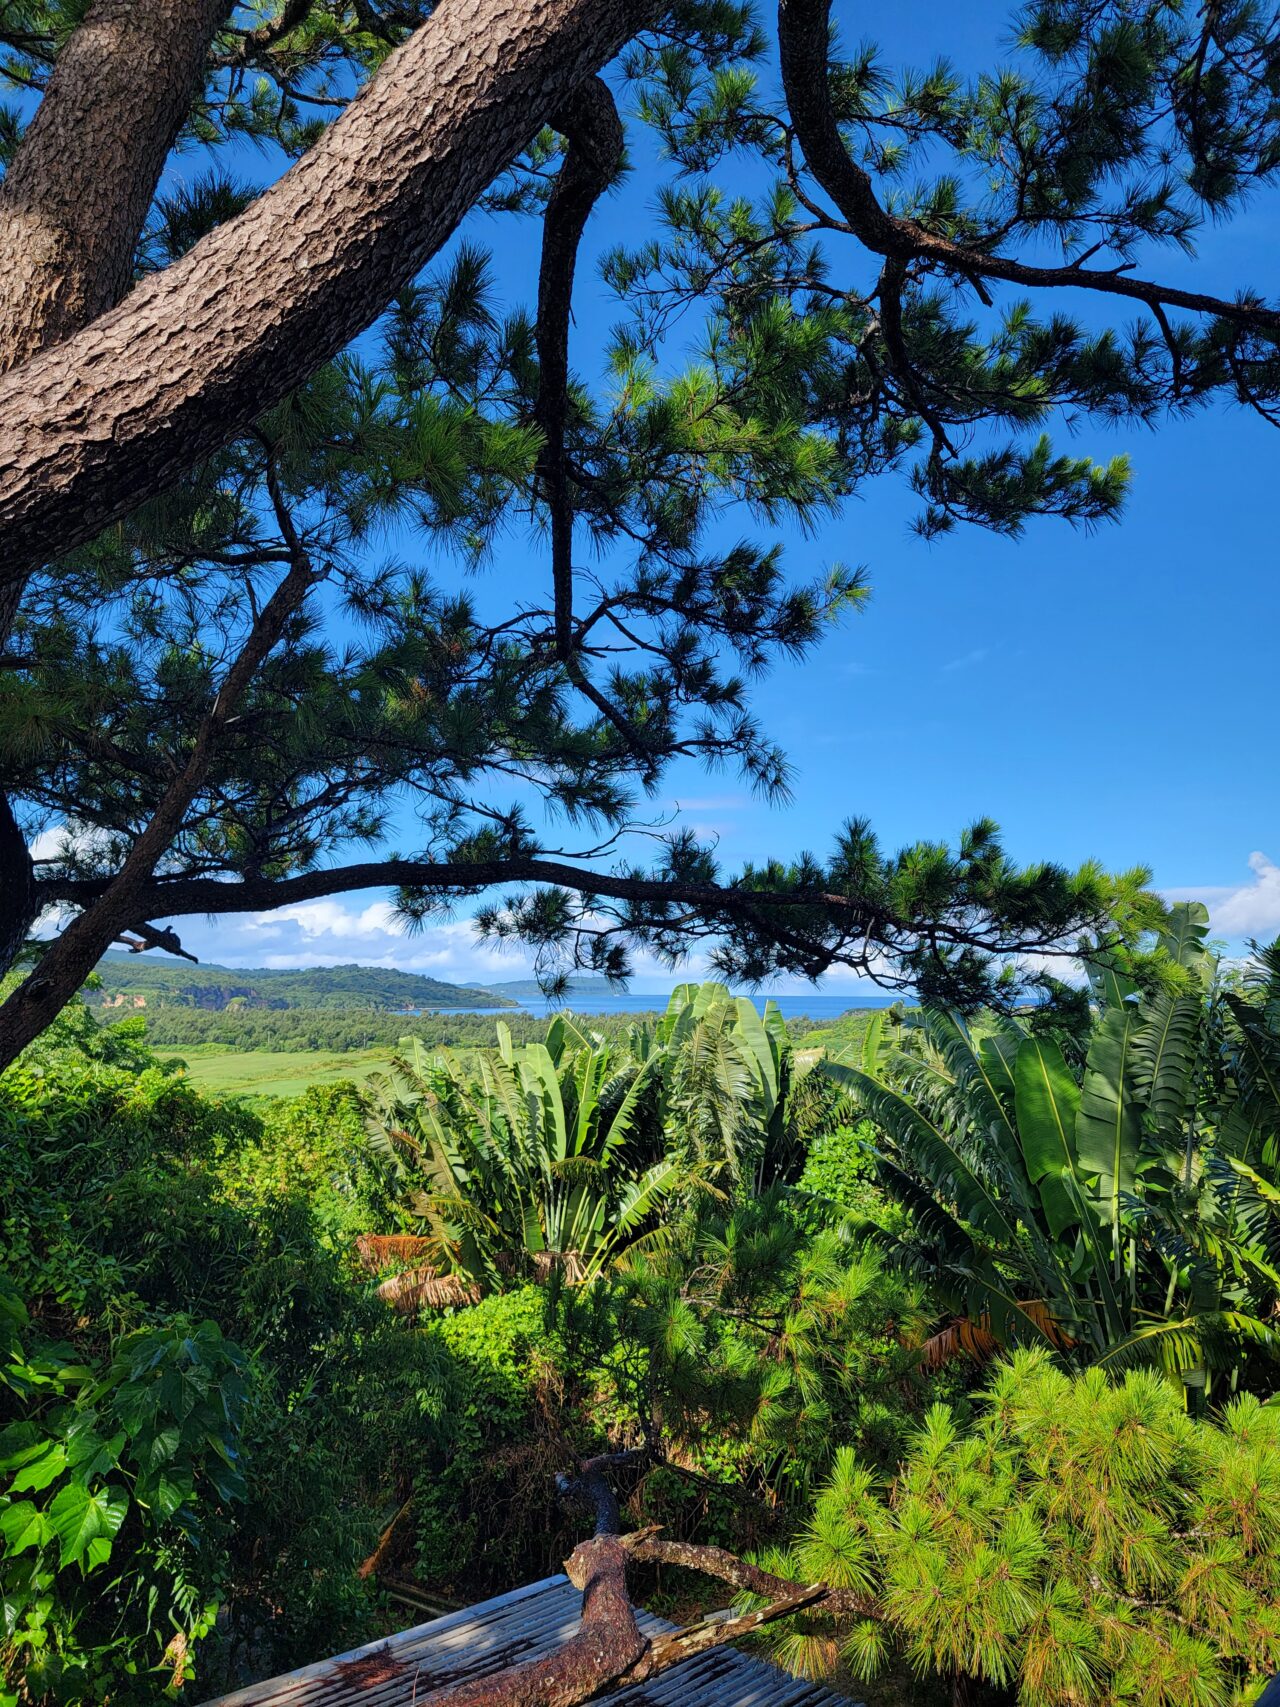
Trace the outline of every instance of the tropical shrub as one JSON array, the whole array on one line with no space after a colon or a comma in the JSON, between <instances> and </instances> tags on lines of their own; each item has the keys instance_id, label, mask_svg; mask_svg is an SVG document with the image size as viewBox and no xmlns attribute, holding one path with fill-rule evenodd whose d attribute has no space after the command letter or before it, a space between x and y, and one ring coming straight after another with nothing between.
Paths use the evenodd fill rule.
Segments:
<instances>
[{"instance_id":1,"label":"tropical shrub","mask_svg":"<svg viewBox=\"0 0 1280 1707\"><path fill-rule=\"evenodd\" d=\"M0 1389L0 1497L6 1544L5 1593L14 1617L0 1633L3 1675L34 1703L154 1700L169 1678L197 1670L201 1686L247 1680L373 1634L377 1599L356 1571L447 1424L451 1359L438 1341L405 1332L354 1277L348 1249L354 1209L378 1188L342 1097L324 1094L262 1116L200 1097L184 1079L145 1063L124 1068L82 1049L74 1035L62 1050L47 1049L0 1077L0 1236L6 1297L12 1298L11 1383ZM70 1551L58 1523L83 1505L82 1554ZM194 1444L182 1432L186 1417L208 1425ZM106 1441L82 1458L79 1442Z\"/></svg>"},{"instance_id":2,"label":"tropical shrub","mask_svg":"<svg viewBox=\"0 0 1280 1707\"><path fill-rule=\"evenodd\" d=\"M0 1585L5 1609L0 1654L5 1680L20 1685L24 1699L63 1702L149 1702L167 1684L177 1687L191 1676L193 1645L211 1630L225 1574L230 1503L245 1497L239 1449L246 1399L243 1356L212 1324L179 1318L123 1336L96 1367L70 1346L40 1343L18 1295L6 1287L0 1301L9 1329L0 1379Z\"/></svg>"},{"instance_id":3,"label":"tropical shrub","mask_svg":"<svg viewBox=\"0 0 1280 1707\"><path fill-rule=\"evenodd\" d=\"M572 1469L578 1458L607 1444L603 1420L594 1414L581 1356L549 1317L547 1293L529 1286L483 1299L473 1308L427 1322L422 1333L447 1353L453 1375L446 1430L436 1451L423 1455L414 1484L417 1575L426 1584L494 1591L522 1579L554 1571L572 1546L572 1521L556 1496L556 1474Z\"/></svg>"},{"instance_id":4,"label":"tropical shrub","mask_svg":"<svg viewBox=\"0 0 1280 1707\"><path fill-rule=\"evenodd\" d=\"M655 1150L645 1106L659 1056L637 1063L560 1016L549 1027L547 1042L516 1047L500 1022L498 1050L462 1055L447 1051L396 1062L407 1097L388 1081L375 1081L370 1096L370 1134L380 1154L401 1173L406 1204L434 1240L435 1263L496 1288L513 1277L542 1276L562 1266L578 1281L597 1271L649 1222L678 1175L675 1163Z\"/></svg>"},{"instance_id":5,"label":"tropical shrub","mask_svg":"<svg viewBox=\"0 0 1280 1707\"><path fill-rule=\"evenodd\" d=\"M772 1561L794 1578L859 1589L874 1598L880 1615L837 1630L816 1616L780 1638L780 1658L809 1673L828 1670L837 1653L859 1677L872 1678L898 1652L920 1673L952 1682L958 1702L971 1681L995 1686L1000 1700L1036 1707L1215 1707L1254 1698L1280 1661L1280 1410L1248 1395L1233 1399L1210 1423L1189 1418L1176 1391L1155 1372L1132 1370L1116 1385L1098 1368L1071 1379L1042 1350L1019 1352L989 1378L980 1418L966 1429L945 1404L930 1409L899 1472L887 1483L843 1449L796 1545Z\"/></svg>"},{"instance_id":6,"label":"tropical shrub","mask_svg":"<svg viewBox=\"0 0 1280 1707\"><path fill-rule=\"evenodd\" d=\"M922 1401L923 1387L909 1343L924 1316L919 1290L884 1270L872 1249L852 1247L836 1231L808 1232L781 1187L746 1200L727 1213L709 1213L674 1228L666 1239L624 1259L606 1287L560 1299L563 1338L581 1346L591 1342L605 1401L597 1407L615 1437L646 1445L655 1461L703 1468L704 1459L720 1477L728 1450L737 1483L771 1504L793 1500L827 1464L835 1441L856 1439L869 1455L891 1464Z\"/></svg>"},{"instance_id":7,"label":"tropical shrub","mask_svg":"<svg viewBox=\"0 0 1280 1707\"><path fill-rule=\"evenodd\" d=\"M442 1268L490 1287L560 1271L576 1284L593 1278L631 1246L655 1233L661 1216L689 1212L705 1197L725 1201L798 1177L804 1162L806 1137L831 1099L795 1053L775 1003L763 1015L718 983L678 987L660 1021L627 1026L624 1042L585 1028L569 1014L552 1020L544 1042L515 1046L505 1022L498 1023L496 1050L428 1052L416 1043L412 1059L398 1058L395 1077L373 1080L364 1100L375 1152L400 1176L402 1206L431 1241L431 1259L406 1278L427 1300Z\"/></svg>"},{"instance_id":8,"label":"tropical shrub","mask_svg":"<svg viewBox=\"0 0 1280 1707\"><path fill-rule=\"evenodd\" d=\"M957 1346L981 1355L998 1344L1041 1343L1076 1364L1156 1362L1200 1391L1220 1377L1272 1387L1276 1346L1273 1324L1280 1289L1280 1172L1280 1026L1269 1003L1222 989L1203 943L1208 916L1199 904L1176 907L1150 955L1123 963L1116 954L1090 962L1094 1002L1074 1001L1065 1023L1055 1007L996 1022L983 1035L958 1015L933 1009L907 1018L907 1046L869 1030L860 1066L826 1062L822 1072L846 1088L876 1128L879 1182L908 1214L902 1225L866 1228L895 1259L926 1278L955 1316L932 1345L938 1356Z\"/></svg>"}]
</instances>

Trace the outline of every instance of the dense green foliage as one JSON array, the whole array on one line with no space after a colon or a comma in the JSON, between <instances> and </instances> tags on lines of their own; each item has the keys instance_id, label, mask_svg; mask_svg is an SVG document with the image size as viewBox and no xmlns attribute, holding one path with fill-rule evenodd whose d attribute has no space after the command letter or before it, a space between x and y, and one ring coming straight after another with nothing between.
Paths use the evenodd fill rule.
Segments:
<instances>
[{"instance_id":1,"label":"dense green foliage","mask_svg":"<svg viewBox=\"0 0 1280 1707\"><path fill-rule=\"evenodd\" d=\"M394 1078L370 1083L370 1131L405 1183L407 1207L429 1233L435 1261L469 1279L495 1285L500 1275L562 1267L576 1282L596 1277L609 1261L705 1196L721 1202L799 1175L806 1122L824 1100L813 1096L776 1004L767 1004L763 1019L746 999L734 1000L724 985L679 986L660 1021L633 1023L611 1041L568 1015L553 1019L544 1042L514 1046L507 1025L499 1023L497 1050L428 1053L418 1045L413 1062L400 1058Z\"/></svg>"},{"instance_id":2,"label":"dense green foliage","mask_svg":"<svg viewBox=\"0 0 1280 1707\"><path fill-rule=\"evenodd\" d=\"M956 1343L1046 1343L1074 1362L1120 1366L1154 1360L1197 1388L1273 1381L1280 1189L1280 1026L1275 953L1261 963L1254 1000L1224 985L1204 945L1208 915L1199 903L1177 905L1149 952L1093 962L1094 1005L1072 994L1063 1006L1009 1018L979 1038L958 1015L927 1009L895 1048L879 1026L868 1033L862 1067L828 1064L824 1071L850 1090L879 1131L879 1180L906 1212L902 1225L878 1239L964 1316L946 1335Z\"/></svg>"},{"instance_id":3,"label":"dense green foliage","mask_svg":"<svg viewBox=\"0 0 1280 1707\"><path fill-rule=\"evenodd\" d=\"M562 1015L535 1041L420 1053L377 1102L339 1085L257 1108L206 1100L148 1055L138 1018L106 1027L75 1006L0 1083L3 1384L0 1388L0 1577L9 1614L0 1646L9 1698L46 1707L143 1706L188 1681L203 1692L318 1657L387 1627L369 1560L461 1599L555 1570L586 1518L560 1502L556 1478L592 1452L637 1449L619 1487L629 1522L757 1556L781 1574L859 1588L875 1616L790 1621L775 1637L781 1659L811 1673L833 1665L920 1707L975 1680L1022 1707L1223 1707L1250 1699L1280 1655L1280 1493L1269 1330L1197 1388L1195 1364L1113 1375L1081 1322L1097 1270L1063 1259L1051 1292L1035 1263L1070 1247L1030 1219L1034 1179L991 1145L991 1103L957 1126L970 1087L955 1066L1004 1060L1012 1022L995 1017L974 1033L938 1013L855 1015L829 1055L715 985L678 991L666 1016L595 1033ZM1148 1022L1166 996L1221 1028L1218 1056L1192 1049L1197 1090L1177 1106L1196 1159L1175 1245L1163 1230L1167 1186L1152 1162L1121 1201L1121 1292L1159 1259L1177 1282L1165 1319L1184 1323L1212 1258L1218 1287L1245 1285L1258 1320L1270 1319L1275 1122L1263 1072L1280 1008L1272 953L1243 980L1214 977L1194 915L1173 915L1166 938L1134 955L1142 993L1105 968L1094 1003L1067 999L1022 1020L1016 1049L1057 1050L1066 1079L1087 1071L1118 1004ZM933 1086L927 1157L964 1158L1022 1234L1002 1243L943 1191L905 1193L907 1149L873 1094L902 1083L901 1099ZM1111 1249L1106 1194L1084 1163L1075 1231ZM399 1288L428 1254L484 1295ZM645 1592L704 1605L696 1578L666 1575ZM1042 1348L986 1368L1025 1318ZM978 1327L937 1354L940 1311ZM930 1251L944 1212L970 1243ZM1173 1051L1142 1084L1168 1102ZM861 1125L841 1125L853 1081L862 1085ZM1139 1127L1151 1146L1169 1142L1154 1116Z\"/></svg>"},{"instance_id":4,"label":"dense green foliage","mask_svg":"<svg viewBox=\"0 0 1280 1707\"><path fill-rule=\"evenodd\" d=\"M352 1228L368 1224L380 1190L344 1097L320 1092L266 1120L206 1101L155 1067L120 1069L68 1048L5 1074L0 1090L6 1168L0 1183L0 1241L15 1333L0 1408L4 1438L5 1594L19 1622L4 1635L5 1669L49 1702L152 1701L168 1676L183 1674L220 1603L220 1637L199 1675L230 1675L312 1655L333 1638L367 1630L371 1597L352 1572L373 1543L398 1484L434 1432L447 1375L433 1345L393 1331L382 1308L349 1282L345 1254ZM194 1442L186 1432L194 1404L206 1407Z\"/></svg>"},{"instance_id":5,"label":"dense green foliage","mask_svg":"<svg viewBox=\"0 0 1280 1707\"><path fill-rule=\"evenodd\" d=\"M986 1680L1026 1707L1216 1707L1255 1693L1280 1660L1280 1410L1249 1398L1232 1399L1211 1426L1190 1422L1175 1390L1149 1373L1130 1372L1114 1387L1098 1369L1072 1381L1040 1353L1023 1352L994 1374L983 1394L980 1415L968 1428L943 1404L932 1408L890 1486L843 1450L784 1566L800 1582L820 1580L875 1593L885 1613L840 1632L841 1652L856 1674L873 1679L896 1646L919 1673ZM783 1636L782 1657L813 1673L831 1664L830 1632L818 1629Z\"/></svg>"}]
</instances>

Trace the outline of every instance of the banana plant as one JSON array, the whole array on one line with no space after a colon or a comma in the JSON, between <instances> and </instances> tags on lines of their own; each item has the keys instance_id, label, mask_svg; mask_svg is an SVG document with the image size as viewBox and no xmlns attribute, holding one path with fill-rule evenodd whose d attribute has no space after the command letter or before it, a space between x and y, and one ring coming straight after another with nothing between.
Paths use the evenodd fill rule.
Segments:
<instances>
[{"instance_id":1,"label":"banana plant","mask_svg":"<svg viewBox=\"0 0 1280 1707\"><path fill-rule=\"evenodd\" d=\"M728 1194L758 1194L776 1184L793 1182L803 1168L804 1148L796 1124L796 1089L813 1064L798 1061L777 1003L767 1001L762 1015L747 998L735 998L723 983L678 986L658 1023L633 1027L628 1041L634 1058L645 1061L653 1051L663 1055L664 1122L669 1152L683 1157L700 1178Z\"/></svg>"},{"instance_id":2,"label":"banana plant","mask_svg":"<svg viewBox=\"0 0 1280 1707\"><path fill-rule=\"evenodd\" d=\"M404 1182L406 1208L434 1241L433 1257L440 1266L495 1288L513 1276L543 1277L554 1268L574 1282L586 1279L653 1224L664 1199L676 1186L680 1170L645 1137L646 1103L662 1057L656 1053L638 1063L619 1058L605 1041L558 1016L543 1042L514 1047L507 1026L499 1024L496 1050L427 1052L416 1042L413 1057L396 1059L394 1077L370 1080L365 1110L371 1141L394 1161Z\"/></svg>"},{"instance_id":3,"label":"banana plant","mask_svg":"<svg viewBox=\"0 0 1280 1707\"><path fill-rule=\"evenodd\" d=\"M1280 1126L1280 1036L1267 1003L1219 992L1215 965L1205 946L1207 914L1199 904L1180 904L1148 956L1143 991L1117 958L1098 955L1089 966L1094 1012L1082 1048L1064 1052L1042 1015L1001 1019L980 1036L958 1015L930 1010L902 1019L896 1047L872 1038L862 1064L825 1063L822 1069L850 1094L878 1127L880 1173L890 1195L908 1212L908 1234L893 1238L900 1259L927 1273L972 1332L961 1341L1047 1342L1058 1356L1081 1363L1157 1362L1196 1385L1258 1351L1273 1353L1280 1223L1276 1152ZM1226 1062L1220 1036L1224 1017L1230 1021Z\"/></svg>"}]
</instances>

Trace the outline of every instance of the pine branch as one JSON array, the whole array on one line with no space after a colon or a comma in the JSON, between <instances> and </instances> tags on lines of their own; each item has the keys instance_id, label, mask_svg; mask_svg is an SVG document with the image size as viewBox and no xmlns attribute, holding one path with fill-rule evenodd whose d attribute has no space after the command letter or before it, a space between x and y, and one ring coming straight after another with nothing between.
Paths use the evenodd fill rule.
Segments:
<instances>
[{"instance_id":1,"label":"pine branch","mask_svg":"<svg viewBox=\"0 0 1280 1707\"><path fill-rule=\"evenodd\" d=\"M851 232L872 252L902 263L918 260L939 264L976 283L988 278L1036 288L1079 288L1143 303L1217 317L1243 329L1280 334L1280 309L1257 301L1226 299L1130 276L1125 270L1091 271L1077 264L1052 267L1034 265L959 244L882 208L868 173L854 159L842 139L831 100L828 73L830 0L780 0L778 16L781 66L790 117L810 170L838 209Z\"/></svg>"}]
</instances>

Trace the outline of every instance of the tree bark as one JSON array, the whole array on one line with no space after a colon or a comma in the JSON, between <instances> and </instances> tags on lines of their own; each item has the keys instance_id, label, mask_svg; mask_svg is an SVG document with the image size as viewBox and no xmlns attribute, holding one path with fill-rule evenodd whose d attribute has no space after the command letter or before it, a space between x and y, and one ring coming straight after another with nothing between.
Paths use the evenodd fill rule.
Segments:
<instances>
[{"instance_id":1,"label":"tree bark","mask_svg":"<svg viewBox=\"0 0 1280 1707\"><path fill-rule=\"evenodd\" d=\"M61 341L123 298L132 277L137 242L167 157L190 108L214 33L230 9L230 0L99 0L62 49L49 84L0 190L0 374L16 367L41 348Z\"/></svg>"},{"instance_id":2,"label":"tree bark","mask_svg":"<svg viewBox=\"0 0 1280 1707\"><path fill-rule=\"evenodd\" d=\"M574 88L651 18L652 0L445 0L430 20L396 53L311 151L242 215L213 232L177 264L140 283L120 306L0 381L0 537L5 541L0 581L20 579L129 512L240 431L370 323L399 288L435 254L479 194Z\"/></svg>"},{"instance_id":3,"label":"tree bark","mask_svg":"<svg viewBox=\"0 0 1280 1707\"><path fill-rule=\"evenodd\" d=\"M11 967L24 945L29 930L40 910L34 866L23 832L4 793L0 791L0 976Z\"/></svg>"},{"instance_id":4,"label":"tree bark","mask_svg":"<svg viewBox=\"0 0 1280 1707\"><path fill-rule=\"evenodd\" d=\"M99 0L68 40L57 61L53 76L0 188L0 374L17 367L42 348L60 342L119 301L130 283L137 244L165 162L189 109L216 29L230 8L230 0ZM30 857L10 806L0 795L0 970L9 968L36 916ZM11 635L26 577L19 575L0 584L0 647Z\"/></svg>"}]
</instances>

